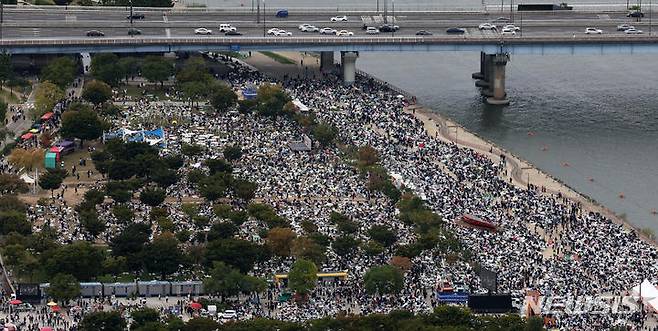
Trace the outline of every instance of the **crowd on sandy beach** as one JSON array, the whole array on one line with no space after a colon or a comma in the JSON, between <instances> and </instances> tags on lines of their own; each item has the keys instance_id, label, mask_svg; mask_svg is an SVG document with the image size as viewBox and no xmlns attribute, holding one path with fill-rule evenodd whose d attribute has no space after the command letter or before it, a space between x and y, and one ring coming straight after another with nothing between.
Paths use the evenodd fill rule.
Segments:
<instances>
[{"instance_id":1,"label":"crowd on sandy beach","mask_svg":"<svg viewBox=\"0 0 658 331\"><path fill-rule=\"evenodd\" d=\"M234 175L257 183L256 200L273 206L277 213L289 220L294 231L303 235L302 221L312 221L320 233L334 239L340 234L330 219L331 212L345 214L358 224L355 239L368 241L367 230L374 225L382 225L397 232L397 243L379 256L370 256L359 250L345 256L338 255L329 246L326 264L317 267L323 271L348 270L348 279L318 286L311 294L309 301L301 305L274 300L282 289L272 287L260 306L245 299L234 304L240 316L266 316L283 320L300 321L336 315L342 312L359 314L386 313L396 309L428 313L437 303L437 282L446 279L467 284L472 293L486 293L473 266L477 264L498 274L498 292L523 297L526 290L536 290L543 295L564 296L623 294L647 277L652 283L658 281L656 248L640 239L637 234L597 213L587 212L582 205L559 195L511 185L504 161L492 162L490 156L440 140L428 133L419 119L402 110L409 102L383 85L366 77L359 77L353 85L345 86L334 74L325 74L322 79L289 78L279 83L233 60L228 60L232 69L218 75L237 91L269 82L282 84L291 97L306 105L319 121L330 123L338 129L338 140L349 145L375 147L384 167L438 214L472 256L473 263L448 261L438 247L424 252L411 260L411 268L406 272L403 291L397 296L370 296L364 289L363 276L370 267L387 263L394 254L397 246L412 243L418 239L412 228L398 220L395 203L380 193L371 192L357 170L341 158L342 151L336 147L319 148L315 143L311 152L293 152L287 143L301 139L304 133L294 122L283 119L274 120L253 114L200 112L185 104L138 100L112 125L120 127L158 117L166 118L167 144L163 154L179 154L183 144L198 144L206 147L205 154L188 159L180 172L181 181L167 188L169 216L178 227L195 231L191 219L182 212L182 201L199 200L201 214L215 219L212 208L185 179L188 172L199 167L203 160L219 156L226 145L239 145L245 153L235 165ZM86 239L73 207L60 200L48 206L31 207L28 212L37 232L46 223L58 232L61 244ZM558 327L570 330L600 330L615 325L641 326L643 320L634 315L564 315L555 316ZM252 274L263 277L289 271L293 258L272 257L269 261L257 264ZM492 221L499 231L491 232L461 225L457 220L464 214L470 214ZM108 241L122 226L112 217L109 204L98 206L99 215L109 223L100 240ZM74 330L74 323L49 320L48 311L37 310L30 314L39 324L28 320L25 325L45 325L52 322L61 330ZM263 240L253 233L254 219L242 224L238 235L243 239L256 241ZM149 207L133 200L129 206L136 213L135 222L146 222ZM98 182L88 187L100 187L103 183Z\"/></svg>"}]
</instances>

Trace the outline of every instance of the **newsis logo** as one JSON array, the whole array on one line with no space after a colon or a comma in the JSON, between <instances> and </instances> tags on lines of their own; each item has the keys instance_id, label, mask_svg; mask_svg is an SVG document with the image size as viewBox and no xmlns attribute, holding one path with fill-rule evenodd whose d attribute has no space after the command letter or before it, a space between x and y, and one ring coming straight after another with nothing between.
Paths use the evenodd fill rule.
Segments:
<instances>
[{"instance_id":1,"label":"newsis logo","mask_svg":"<svg viewBox=\"0 0 658 331\"><path fill-rule=\"evenodd\" d=\"M578 296L574 297L556 296L526 296L523 306L521 308L521 313L526 316L535 315L558 315L562 314L573 315L581 314L624 315L635 313L641 311L642 307L642 303L638 302L638 296L624 296L601 295L597 296ZM654 298L644 298L647 301Z\"/></svg>"}]
</instances>

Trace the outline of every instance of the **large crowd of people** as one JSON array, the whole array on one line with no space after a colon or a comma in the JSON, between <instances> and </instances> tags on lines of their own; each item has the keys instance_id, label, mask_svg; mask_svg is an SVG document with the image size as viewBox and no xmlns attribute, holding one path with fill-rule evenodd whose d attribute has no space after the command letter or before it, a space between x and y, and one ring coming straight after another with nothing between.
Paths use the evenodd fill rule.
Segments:
<instances>
[{"instance_id":1,"label":"large crowd of people","mask_svg":"<svg viewBox=\"0 0 658 331\"><path fill-rule=\"evenodd\" d=\"M116 128L152 122L154 118L164 119L168 143L162 154L179 154L183 144L198 144L206 149L203 155L192 157L181 170L180 181L166 189L168 195L179 202L165 203L171 219L179 227L193 231L192 220L181 211L182 201L197 198L201 203L200 212L213 218L212 208L186 179L185 173L202 166L203 160L220 156L225 147L238 144L245 153L234 165L234 175L257 183L256 200L272 206L279 215L287 218L296 234L304 234L303 221L313 221L320 233L332 239L340 236L336 226L330 220L330 214L338 211L358 224L355 239L368 242L368 229L374 225L383 225L397 233L396 245L378 256L369 256L360 250L343 257L328 248L326 263L317 267L324 271L348 270L348 279L325 283L315 288L306 303L276 302L281 289L272 289L261 305L245 300L234 305L241 316L265 316L284 320L301 321L346 313L363 314L388 312L397 309L426 313L438 304L436 293L437 281L445 279L468 284L472 293L487 293L473 265L478 265L497 274L497 292L524 296L526 290L536 290L544 296L590 296L604 294L621 295L644 279L658 281L655 247L641 240L636 233L611 220L559 195L518 187L511 184L503 163L494 163L487 155L440 140L427 133L419 119L402 111L408 102L380 83L361 75L353 85L344 86L338 77L328 73L321 79L289 79L279 82L229 58L226 71L218 75L236 91L266 83L280 83L291 97L308 106L318 120L336 126L340 142L358 147L371 146L377 150L382 166L391 174L397 174L404 185L424 200L431 209L443 218L447 227L472 254L472 263L447 260L439 248L426 250L411 260L411 267L406 273L402 292L393 296L374 296L366 294L362 278L370 267L387 263L395 253L395 246L413 243L418 239L412 227L398 220L395 203L382 194L368 190L366 181L353 166L343 160L342 151L335 147L323 148L314 143L312 152L293 152L288 144L303 135L301 128L292 121L230 111L222 113L200 111L182 103L139 100L129 105L127 111L112 123ZM74 209L62 201L48 206L32 206L28 212L37 232L46 224L56 230L62 244L85 238ZM596 330L618 324L640 325L636 315L562 315L555 316L558 327L570 330ZM257 265L252 274L263 277L289 271L293 258L274 257ZM471 214L493 222L499 231L491 232L461 225L457 221L462 214ZM116 224L108 206L100 205L98 214L108 222L108 228L99 238L108 241L121 225ZM148 208L135 200L129 204L136 213L135 222L146 221ZM249 240L260 240L251 230L252 220L244 223L238 235ZM53 321L59 327L66 328L64 322Z\"/></svg>"}]
</instances>

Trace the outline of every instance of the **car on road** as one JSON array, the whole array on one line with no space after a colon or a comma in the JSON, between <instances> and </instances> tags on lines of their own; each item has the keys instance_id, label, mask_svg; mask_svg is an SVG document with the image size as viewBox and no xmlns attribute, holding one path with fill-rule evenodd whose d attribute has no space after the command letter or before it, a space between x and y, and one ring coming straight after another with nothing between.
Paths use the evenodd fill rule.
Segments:
<instances>
[{"instance_id":1,"label":"car on road","mask_svg":"<svg viewBox=\"0 0 658 331\"><path fill-rule=\"evenodd\" d=\"M428 36L432 35L432 33L428 31L424 30L420 30L416 32L415 35L420 36Z\"/></svg>"},{"instance_id":2,"label":"car on road","mask_svg":"<svg viewBox=\"0 0 658 331\"><path fill-rule=\"evenodd\" d=\"M269 35L273 35L277 32L281 30L277 28L272 28L268 30L267 33Z\"/></svg>"},{"instance_id":3,"label":"car on road","mask_svg":"<svg viewBox=\"0 0 658 331\"><path fill-rule=\"evenodd\" d=\"M631 11L625 16L629 17L640 18L644 17L644 13L640 11Z\"/></svg>"},{"instance_id":4,"label":"car on road","mask_svg":"<svg viewBox=\"0 0 658 331\"><path fill-rule=\"evenodd\" d=\"M464 34L466 32L465 29L456 27L453 27L446 30L446 33L451 34Z\"/></svg>"},{"instance_id":5,"label":"car on road","mask_svg":"<svg viewBox=\"0 0 658 331\"><path fill-rule=\"evenodd\" d=\"M643 32L642 30L638 30L634 28L631 28L624 31L625 34L643 34Z\"/></svg>"},{"instance_id":6,"label":"car on road","mask_svg":"<svg viewBox=\"0 0 658 331\"><path fill-rule=\"evenodd\" d=\"M131 15L129 15L125 18L128 19L145 19L145 14L141 13L134 13Z\"/></svg>"},{"instance_id":7,"label":"car on road","mask_svg":"<svg viewBox=\"0 0 658 331\"><path fill-rule=\"evenodd\" d=\"M617 26L617 31L624 31L630 29L634 29L635 27L631 25L627 24L622 24Z\"/></svg>"},{"instance_id":8,"label":"car on road","mask_svg":"<svg viewBox=\"0 0 658 331\"><path fill-rule=\"evenodd\" d=\"M504 17L499 17L495 19L492 21L499 22L509 22L511 21L510 18Z\"/></svg>"},{"instance_id":9,"label":"car on road","mask_svg":"<svg viewBox=\"0 0 658 331\"><path fill-rule=\"evenodd\" d=\"M142 31L138 29L134 28L130 28L128 31L128 35L133 36L137 35L141 35L142 33Z\"/></svg>"},{"instance_id":10,"label":"car on road","mask_svg":"<svg viewBox=\"0 0 658 331\"><path fill-rule=\"evenodd\" d=\"M595 28L591 27L589 27L585 29L585 34L602 34L603 31L600 29Z\"/></svg>"},{"instance_id":11,"label":"car on road","mask_svg":"<svg viewBox=\"0 0 658 331\"><path fill-rule=\"evenodd\" d=\"M320 29L312 25L307 25L299 29L303 32L319 32L320 30Z\"/></svg>"},{"instance_id":12,"label":"car on road","mask_svg":"<svg viewBox=\"0 0 658 331\"><path fill-rule=\"evenodd\" d=\"M497 28L496 26L490 23L483 23L478 26L479 30L496 30Z\"/></svg>"},{"instance_id":13,"label":"car on road","mask_svg":"<svg viewBox=\"0 0 658 331\"><path fill-rule=\"evenodd\" d=\"M101 37L106 35L101 31L97 30L96 30L90 30L86 32L86 36L91 37Z\"/></svg>"},{"instance_id":14,"label":"car on road","mask_svg":"<svg viewBox=\"0 0 658 331\"><path fill-rule=\"evenodd\" d=\"M272 34L275 36L283 37L292 36L292 33L285 30L280 29L276 31Z\"/></svg>"},{"instance_id":15,"label":"car on road","mask_svg":"<svg viewBox=\"0 0 658 331\"><path fill-rule=\"evenodd\" d=\"M395 32L399 30L400 28L399 26L390 24L385 24L379 27L379 29L380 32Z\"/></svg>"},{"instance_id":16,"label":"car on road","mask_svg":"<svg viewBox=\"0 0 658 331\"><path fill-rule=\"evenodd\" d=\"M375 27L367 27L366 30L366 34L379 34L379 30Z\"/></svg>"},{"instance_id":17,"label":"car on road","mask_svg":"<svg viewBox=\"0 0 658 331\"><path fill-rule=\"evenodd\" d=\"M507 28L503 28L501 31L501 35L505 36L506 35L516 35L516 31L515 31L512 29Z\"/></svg>"},{"instance_id":18,"label":"car on road","mask_svg":"<svg viewBox=\"0 0 658 331\"><path fill-rule=\"evenodd\" d=\"M336 34L337 30L331 28L325 27L321 29L320 29L319 33L322 34Z\"/></svg>"},{"instance_id":19,"label":"car on road","mask_svg":"<svg viewBox=\"0 0 658 331\"><path fill-rule=\"evenodd\" d=\"M231 31L237 31L237 28L233 26L230 24L220 24L218 31L224 33Z\"/></svg>"},{"instance_id":20,"label":"car on road","mask_svg":"<svg viewBox=\"0 0 658 331\"><path fill-rule=\"evenodd\" d=\"M336 36L353 36L354 34L353 32L345 30L341 30L336 32Z\"/></svg>"},{"instance_id":21,"label":"car on road","mask_svg":"<svg viewBox=\"0 0 658 331\"><path fill-rule=\"evenodd\" d=\"M194 30L194 33L200 35L210 35L212 34L212 30L205 28L198 28Z\"/></svg>"},{"instance_id":22,"label":"car on road","mask_svg":"<svg viewBox=\"0 0 658 331\"><path fill-rule=\"evenodd\" d=\"M237 31L227 31L226 33L225 31L225 36L240 36L243 34Z\"/></svg>"},{"instance_id":23,"label":"car on road","mask_svg":"<svg viewBox=\"0 0 658 331\"><path fill-rule=\"evenodd\" d=\"M509 29L513 30L517 32L521 30L521 28L516 26L513 24L508 24L503 27L503 29Z\"/></svg>"},{"instance_id":24,"label":"car on road","mask_svg":"<svg viewBox=\"0 0 658 331\"><path fill-rule=\"evenodd\" d=\"M331 18L331 22L347 22L348 20L347 16L343 15L344 16L336 16Z\"/></svg>"},{"instance_id":25,"label":"car on road","mask_svg":"<svg viewBox=\"0 0 658 331\"><path fill-rule=\"evenodd\" d=\"M277 11L275 16L278 18L287 18L289 14L287 9L282 9Z\"/></svg>"}]
</instances>

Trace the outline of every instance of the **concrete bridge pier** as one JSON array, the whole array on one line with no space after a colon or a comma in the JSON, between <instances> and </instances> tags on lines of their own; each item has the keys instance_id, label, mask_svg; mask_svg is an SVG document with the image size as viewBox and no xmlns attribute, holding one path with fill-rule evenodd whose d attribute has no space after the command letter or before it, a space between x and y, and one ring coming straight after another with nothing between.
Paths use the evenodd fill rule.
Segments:
<instances>
[{"instance_id":1,"label":"concrete bridge pier","mask_svg":"<svg viewBox=\"0 0 658 331\"><path fill-rule=\"evenodd\" d=\"M321 51L320 54L320 70L323 72L331 72L335 69L334 62L334 52L332 51Z\"/></svg>"},{"instance_id":2,"label":"concrete bridge pier","mask_svg":"<svg viewBox=\"0 0 658 331\"><path fill-rule=\"evenodd\" d=\"M358 57L358 52L347 51L345 52L341 52L341 56L342 76L344 85L350 85L355 82L356 74L356 60Z\"/></svg>"},{"instance_id":3,"label":"concrete bridge pier","mask_svg":"<svg viewBox=\"0 0 658 331\"><path fill-rule=\"evenodd\" d=\"M485 64L486 53L482 51L480 53L480 71L472 74L472 78L474 79L481 80L484 78Z\"/></svg>"},{"instance_id":4,"label":"concrete bridge pier","mask_svg":"<svg viewBox=\"0 0 658 331\"><path fill-rule=\"evenodd\" d=\"M493 95L486 99L486 103L493 105L509 105L509 100L505 97L507 97L505 89L506 69L506 65L509 59L509 54L505 53L495 54L492 59L492 64L490 69L492 74L489 81L489 88Z\"/></svg>"},{"instance_id":5,"label":"concrete bridge pier","mask_svg":"<svg viewBox=\"0 0 658 331\"><path fill-rule=\"evenodd\" d=\"M475 86L482 88L481 91L482 95L491 96L490 86L492 80L491 78L493 74L492 67L493 69L493 60L494 54L487 54L483 53L481 60L481 72L482 70L481 78L475 82Z\"/></svg>"}]
</instances>

